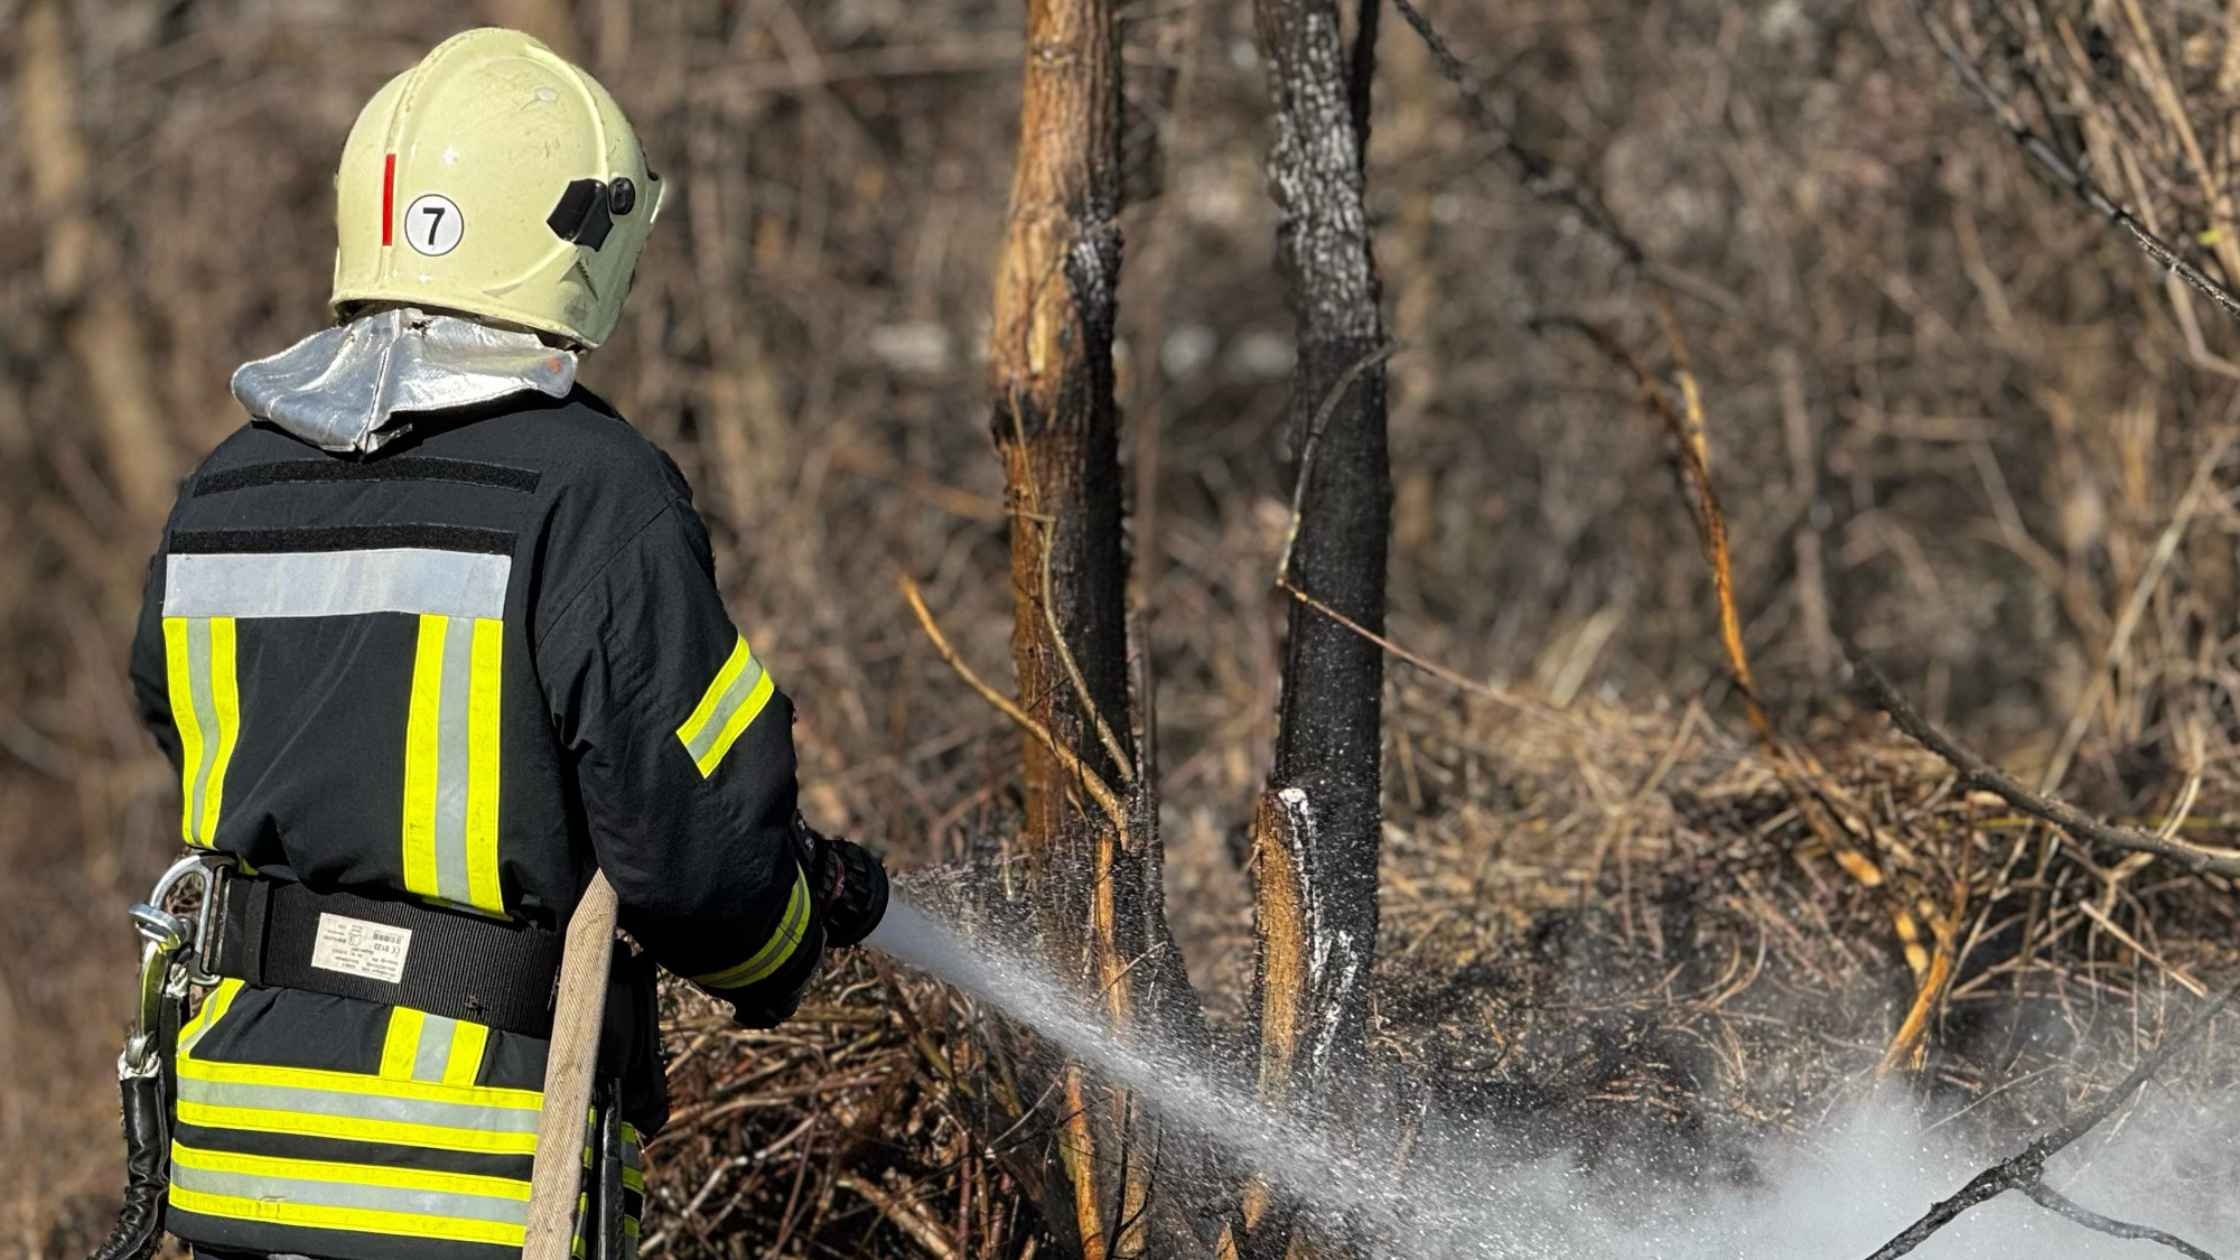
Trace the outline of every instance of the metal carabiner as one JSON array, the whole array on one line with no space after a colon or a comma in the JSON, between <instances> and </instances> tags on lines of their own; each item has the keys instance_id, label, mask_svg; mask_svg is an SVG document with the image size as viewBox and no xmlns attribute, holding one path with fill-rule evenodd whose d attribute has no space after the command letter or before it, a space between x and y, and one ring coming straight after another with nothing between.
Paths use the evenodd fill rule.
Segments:
<instances>
[{"instance_id":1,"label":"metal carabiner","mask_svg":"<svg viewBox=\"0 0 2240 1260\"><path fill-rule=\"evenodd\" d=\"M143 943L135 1021L119 1063L120 1077L142 1077L159 1071L163 1005L166 1001L183 999L190 988L214 985L220 980L212 971L223 888L232 859L220 854L192 854L176 862L157 880L147 901L132 905L127 913ZM200 885L201 901L193 923L165 908L173 895L188 880Z\"/></svg>"}]
</instances>

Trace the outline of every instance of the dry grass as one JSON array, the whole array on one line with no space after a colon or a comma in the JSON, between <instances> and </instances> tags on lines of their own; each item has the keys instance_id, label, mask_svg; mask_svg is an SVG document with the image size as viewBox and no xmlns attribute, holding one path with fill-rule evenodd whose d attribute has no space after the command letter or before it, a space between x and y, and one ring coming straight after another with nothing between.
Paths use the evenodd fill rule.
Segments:
<instances>
[{"instance_id":1,"label":"dry grass","mask_svg":"<svg viewBox=\"0 0 2240 1260\"><path fill-rule=\"evenodd\" d=\"M1535 0L1431 6L1520 140L1593 178L1657 265L1646 273L1517 183L1406 31L1388 28L1369 183L1390 315L1395 508L1391 635L1470 687L1394 667L1380 1045L1396 1079L1433 1080L1527 1134L1557 1118L1721 1136L1803 1124L1877 1071L1919 988L1890 923L1894 903L1953 930L1948 994L1926 1010L1923 1090L1966 1123L2035 1122L2108 1081L2235 965L2230 890L2142 865L2084 862L1842 703L1839 635L1853 634L1939 722L2099 815L2228 840L2239 805L2234 472L2235 337L2032 171L1955 83L1901 0L1852 5ZM1018 11L996 0L739 0L644 6L483 3L482 16L539 22L619 90L677 191L622 331L585 374L681 459L717 534L735 610L800 702L809 811L916 864L965 862L1012 825L1019 738L924 646L892 577L914 573L959 651L994 680L1010 618L1000 491L978 358L1017 109ZM0 856L1 1148L11 1155L0 1224L33 1255L71 1255L113 1191L109 1070L130 978L122 910L166 858L174 788L128 715L121 656L165 486L237 421L225 375L316 324L330 255L327 167L360 100L459 20L457 5L0 3L0 180L29 193L28 223L0 247ZM1169 890L1194 977L1233 1027L1251 965L1241 843L1272 736L1286 486L1275 452L1290 364L1260 182L1262 83L1237 6L1130 6L1131 144L1158 136L1164 194L1128 208L1120 352L1137 513L1133 557L1159 673ZM778 1035L728 1033L683 998L673 1013L681 1121L656 1152L668 1250L782 1255L1021 1254L1034 1233L962 1099L926 1064L973 1061L982 1015L920 984L896 994L855 963ZM1968 48L2037 68L2052 114L2159 230L2223 277L2235 41L2205 6L2113 3L2069 45L2028 25L2059 7L1943 4ZM1768 708L1871 842L1883 888L1841 875L1738 715L1687 513L1633 383L1580 341L1530 331L1552 317L1588 320L1670 381L1655 295L1672 300L1710 420L1743 641ZM2179 1069L2181 1090L2229 1080L2225 1040Z\"/></svg>"}]
</instances>

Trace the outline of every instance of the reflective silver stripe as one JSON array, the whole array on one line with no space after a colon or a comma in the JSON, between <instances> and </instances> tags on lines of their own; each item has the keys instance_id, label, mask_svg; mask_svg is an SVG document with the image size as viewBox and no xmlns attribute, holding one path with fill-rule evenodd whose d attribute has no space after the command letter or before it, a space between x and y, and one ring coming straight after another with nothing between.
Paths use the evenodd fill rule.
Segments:
<instances>
[{"instance_id":1,"label":"reflective silver stripe","mask_svg":"<svg viewBox=\"0 0 2240 1260\"><path fill-rule=\"evenodd\" d=\"M219 719L213 695L211 625L207 617L193 617L185 622L190 688L195 721L201 734L198 763L194 770L189 791L189 813L194 839L207 843L210 837L204 835L205 807L212 769L217 761L220 741Z\"/></svg>"},{"instance_id":2,"label":"reflective silver stripe","mask_svg":"<svg viewBox=\"0 0 2240 1260\"><path fill-rule=\"evenodd\" d=\"M441 1082L444 1078L457 1021L447 1017L424 1015L415 1051L413 1078L424 1082Z\"/></svg>"},{"instance_id":3,"label":"reflective silver stripe","mask_svg":"<svg viewBox=\"0 0 2240 1260\"><path fill-rule=\"evenodd\" d=\"M172 1183L189 1192L245 1198L275 1205L301 1205L366 1209L420 1215L517 1223L525 1223L527 1200L451 1192L327 1180L209 1170L186 1163L172 1165Z\"/></svg>"},{"instance_id":4,"label":"reflective silver stripe","mask_svg":"<svg viewBox=\"0 0 2240 1260\"><path fill-rule=\"evenodd\" d=\"M470 775L468 725L474 632L472 622L453 621L447 628L443 646L443 664L438 706L434 833L437 897L464 907L474 905L468 878L466 825Z\"/></svg>"},{"instance_id":5,"label":"reflective silver stripe","mask_svg":"<svg viewBox=\"0 0 2240 1260\"><path fill-rule=\"evenodd\" d=\"M174 554L167 557L164 615L189 617L228 616L255 618L335 616L382 612L427 613L491 619L502 618L511 561L509 556L419 548L322 552Z\"/></svg>"},{"instance_id":6,"label":"reflective silver stripe","mask_svg":"<svg viewBox=\"0 0 2240 1260\"><path fill-rule=\"evenodd\" d=\"M539 1127L539 1111L325 1090L291 1086L214 1082L183 1075L178 1080L181 1101L200 1105L262 1109L355 1119L387 1121L480 1131L534 1134Z\"/></svg>"},{"instance_id":7,"label":"reflective silver stripe","mask_svg":"<svg viewBox=\"0 0 2240 1260\"><path fill-rule=\"evenodd\" d=\"M707 720L685 745L696 764L703 763L741 706L746 703L764 676L764 669L749 650L743 667L719 697Z\"/></svg>"}]
</instances>

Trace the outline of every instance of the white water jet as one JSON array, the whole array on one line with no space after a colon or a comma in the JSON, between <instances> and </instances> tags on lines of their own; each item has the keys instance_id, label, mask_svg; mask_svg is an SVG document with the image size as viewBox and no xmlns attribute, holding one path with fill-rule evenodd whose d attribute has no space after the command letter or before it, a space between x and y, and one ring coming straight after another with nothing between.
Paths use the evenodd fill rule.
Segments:
<instances>
[{"instance_id":1,"label":"white water jet","mask_svg":"<svg viewBox=\"0 0 2240 1260\"><path fill-rule=\"evenodd\" d=\"M964 938L897 899L866 944L955 985L1038 1032L1072 1056L1135 1091L1150 1108L1171 1120L1180 1120L1231 1149L1251 1167L1288 1188L1332 1207L1389 1212L1396 1186L1381 1187L1318 1133L1268 1113L1253 1099L1248 1085L1214 1079L1202 1064L1188 1061L1172 1047L1152 1048L1127 1045L1085 1008L1082 998L1023 965Z\"/></svg>"},{"instance_id":2,"label":"white water jet","mask_svg":"<svg viewBox=\"0 0 2240 1260\"><path fill-rule=\"evenodd\" d=\"M1981 1149L1926 1128L1912 1101L1884 1093L1837 1114L1806 1139L1768 1139L1751 1153L1759 1184L1737 1188L1709 1174L1701 1184L1676 1188L1618 1171L1583 1171L1570 1150L1552 1149L1537 1159L1503 1158L1483 1131L1432 1113L1404 1177L1373 1143L1352 1155L1323 1132L1260 1107L1248 1081L1225 1079L1184 1048L1121 1042L1086 1000L1049 977L1038 965L962 935L897 899L867 944L972 994L1122 1085L1169 1122L1187 1126L1229 1149L1241 1165L1268 1177L1309 1210L1350 1218L1389 1260L1548 1260L1597 1257L1656 1260L1846 1260L1867 1255L1979 1170L2021 1144ZM2179 1204L2171 1186L2188 1171L2240 1169L2240 1119L2228 1104L2212 1110L2150 1100L2127 1121L2116 1118L2048 1166L2048 1182L2112 1216L2168 1228L2225 1260L2240 1260L2240 1195L2203 1209L2198 1196ZM2175 1254L2149 1243L2120 1241L2089 1232L2010 1194L1973 1210L1913 1254L1926 1260L2139 1260Z\"/></svg>"}]
</instances>

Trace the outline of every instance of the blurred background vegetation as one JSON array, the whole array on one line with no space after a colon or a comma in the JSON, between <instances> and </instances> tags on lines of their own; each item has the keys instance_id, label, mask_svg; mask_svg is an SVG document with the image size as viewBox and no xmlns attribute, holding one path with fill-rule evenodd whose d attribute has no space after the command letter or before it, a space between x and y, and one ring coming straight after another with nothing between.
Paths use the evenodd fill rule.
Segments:
<instances>
[{"instance_id":1,"label":"blurred background vegetation","mask_svg":"<svg viewBox=\"0 0 2240 1260\"><path fill-rule=\"evenodd\" d=\"M2195 772L2225 783L2235 725L2235 467L2225 452L2240 412L2240 338L2064 193L2045 183L1949 71L1904 0L1520 0L1427 3L1519 140L1593 182L1657 262L1650 278L1515 179L1406 27L1386 22L1368 184L1392 331L1393 637L1459 672L1559 708L1668 714L1696 703L1738 730L1701 562L1659 432L1627 378L1583 340L1534 330L1564 316L1601 324L1656 368L1670 366L1647 294L1671 292L1702 388L1748 641L1775 715L1796 729L1838 720L1842 635L1873 651L1933 718L2098 811L2132 815ZM117 1169L109 1078L132 967L124 910L171 853L176 784L131 716L122 661L147 561L178 478L242 418L225 389L230 371L321 326L332 251L331 163L362 100L446 34L479 21L529 28L615 90L673 192L619 332L582 376L677 457L700 493L735 612L801 706L806 807L822 824L883 844L906 864L944 860L1011 815L1016 736L964 695L919 638L893 579L915 574L968 657L999 671L1010 618L1000 474L989 452L982 346L1016 124L1021 11L996 0L392 0L0 0L0 175L18 227L0 235L0 947L0 1123L6 1235L61 1255L111 1200ZM1290 484L1279 445L1291 351L1261 176L1266 98L1247 5L1216 0L1134 0L1124 5L1131 169L1120 346L1135 578L1161 677L1167 837L1177 902L1242 906L1236 846L1273 736L1277 601L1270 590ZM2240 48L2211 0L1962 0L1939 11L2102 179L2213 270L2228 251ZM1237 934L1183 926L1201 983L1237 970ZM1497 751L1518 729L1474 721L1470 737Z\"/></svg>"}]
</instances>

